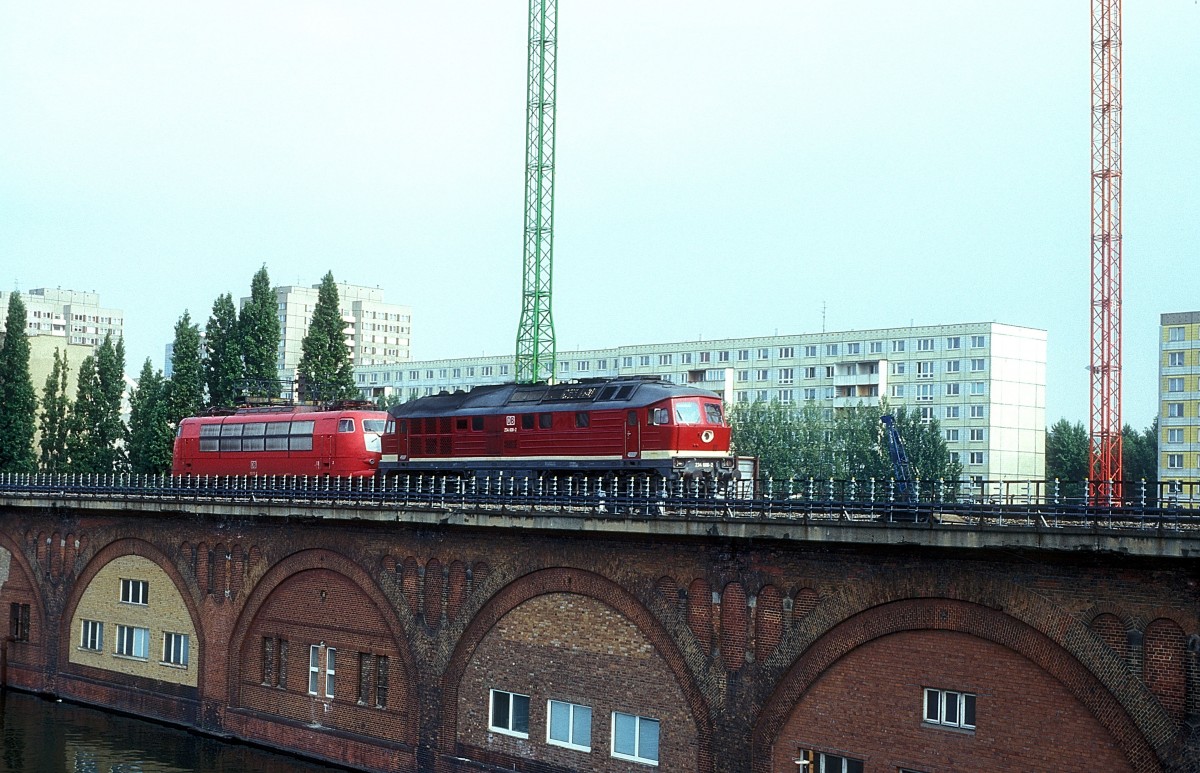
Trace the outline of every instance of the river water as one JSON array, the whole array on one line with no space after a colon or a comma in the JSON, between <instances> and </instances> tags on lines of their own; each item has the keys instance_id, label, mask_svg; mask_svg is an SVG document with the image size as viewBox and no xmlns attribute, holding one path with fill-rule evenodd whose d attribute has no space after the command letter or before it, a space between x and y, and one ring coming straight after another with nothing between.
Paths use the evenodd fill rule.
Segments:
<instances>
[{"instance_id":1,"label":"river water","mask_svg":"<svg viewBox=\"0 0 1200 773\"><path fill-rule=\"evenodd\" d=\"M7 690L0 693L0 726L3 736L0 752L0 771L19 773L345 773L347 769L323 766L241 744L224 742L178 729L59 701Z\"/></svg>"}]
</instances>

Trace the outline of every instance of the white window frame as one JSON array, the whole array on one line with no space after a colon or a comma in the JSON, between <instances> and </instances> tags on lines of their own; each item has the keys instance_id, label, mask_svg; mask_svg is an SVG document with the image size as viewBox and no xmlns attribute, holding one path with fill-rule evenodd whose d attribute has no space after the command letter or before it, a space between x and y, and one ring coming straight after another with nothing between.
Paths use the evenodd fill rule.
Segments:
<instances>
[{"instance_id":1,"label":"white window frame","mask_svg":"<svg viewBox=\"0 0 1200 773\"><path fill-rule=\"evenodd\" d=\"M969 418L974 419L980 419L985 418L985 411L983 405L971 405L969 413Z\"/></svg>"},{"instance_id":2,"label":"white window frame","mask_svg":"<svg viewBox=\"0 0 1200 773\"><path fill-rule=\"evenodd\" d=\"M918 379L931 379L934 374L934 361L918 361L916 364L916 375Z\"/></svg>"},{"instance_id":3,"label":"white window frame","mask_svg":"<svg viewBox=\"0 0 1200 773\"><path fill-rule=\"evenodd\" d=\"M972 358L970 362L971 362L970 370L973 372L981 372L986 370L986 358Z\"/></svg>"},{"instance_id":4,"label":"white window frame","mask_svg":"<svg viewBox=\"0 0 1200 773\"><path fill-rule=\"evenodd\" d=\"M816 345L804 345L804 357L815 357L819 355L817 355L818 349Z\"/></svg>"},{"instance_id":5,"label":"white window frame","mask_svg":"<svg viewBox=\"0 0 1200 773\"><path fill-rule=\"evenodd\" d=\"M916 385L916 396L915 398L917 402L931 402L934 396L933 391L934 384L930 383L921 383Z\"/></svg>"},{"instance_id":6,"label":"white window frame","mask_svg":"<svg viewBox=\"0 0 1200 773\"><path fill-rule=\"evenodd\" d=\"M970 383L969 394L975 396L981 396L986 394L986 382L980 381L974 381Z\"/></svg>"},{"instance_id":7,"label":"white window frame","mask_svg":"<svg viewBox=\"0 0 1200 773\"><path fill-rule=\"evenodd\" d=\"M980 451L973 451L969 453L969 464L973 466L982 466L984 463L984 453Z\"/></svg>"},{"instance_id":8,"label":"white window frame","mask_svg":"<svg viewBox=\"0 0 1200 773\"><path fill-rule=\"evenodd\" d=\"M1172 367L1185 366L1185 353L1181 351L1177 352L1169 352L1167 366Z\"/></svg>"},{"instance_id":9,"label":"white window frame","mask_svg":"<svg viewBox=\"0 0 1200 773\"><path fill-rule=\"evenodd\" d=\"M148 581L135 579L121 578L120 585L120 599L121 603L143 606L148 606Z\"/></svg>"},{"instance_id":10,"label":"white window frame","mask_svg":"<svg viewBox=\"0 0 1200 773\"><path fill-rule=\"evenodd\" d=\"M923 352L930 351L934 351L934 338L921 338L917 340L917 350Z\"/></svg>"},{"instance_id":11,"label":"white window frame","mask_svg":"<svg viewBox=\"0 0 1200 773\"><path fill-rule=\"evenodd\" d=\"M659 720L623 712L613 711L611 719L611 729L610 748L612 757L654 766L658 766L660 754L652 758L642 756L642 745L643 723L653 723L657 739L655 744L661 751L661 724ZM633 755L616 751L618 717L634 721L634 751Z\"/></svg>"},{"instance_id":12,"label":"white window frame","mask_svg":"<svg viewBox=\"0 0 1200 773\"><path fill-rule=\"evenodd\" d=\"M948 382L945 386L945 395L949 397L960 396L961 392L960 389L961 385L957 382Z\"/></svg>"},{"instance_id":13,"label":"white window frame","mask_svg":"<svg viewBox=\"0 0 1200 773\"><path fill-rule=\"evenodd\" d=\"M946 342L946 349L951 350L956 350L961 348L961 337L957 336L947 337Z\"/></svg>"},{"instance_id":14,"label":"white window frame","mask_svg":"<svg viewBox=\"0 0 1200 773\"><path fill-rule=\"evenodd\" d=\"M982 335L972 335L971 338L970 344L972 348L982 348L986 347L986 336Z\"/></svg>"},{"instance_id":15,"label":"white window frame","mask_svg":"<svg viewBox=\"0 0 1200 773\"><path fill-rule=\"evenodd\" d=\"M1172 327L1168 329L1168 341L1173 342L1185 341L1185 331L1183 327Z\"/></svg>"},{"instance_id":16,"label":"white window frame","mask_svg":"<svg viewBox=\"0 0 1200 773\"><path fill-rule=\"evenodd\" d=\"M309 667L308 694L316 696L323 694L317 691L324 681L324 698L335 698L336 649L322 644L310 645ZM322 667L322 650L324 650L324 667ZM321 679L323 671L325 678Z\"/></svg>"},{"instance_id":17,"label":"white window frame","mask_svg":"<svg viewBox=\"0 0 1200 773\"><path fill-rule=\"evenodd\" d=\"M489 701L488 706L489 718L489 731L525 739L529 738L528 729L530 696L503 690L491 689L489 693ZM525 703L525 711L526 727L524 731L513 729L514 708L518 699L523 699ZM503 700L503 696L507 696L508 712L508 726L497 725L494 709L498 698Z\"/></svg>"},{"instance_id":18,"label":"white window frame","mask_svg":"<svg viewBox=\"0 0 1200 773\"><path fill-rule=\"evenodd\" d=\"M104 624L102 621L82 619L81 632L80 649L96 652L103 652Z\"/></svg>"},{"instance_id":19,"label":"white window frame","mask_svg":"<svg viewBox=\"0 0 1200 773\"><path fill-rule=\"evenodd\" d=\"M1168 428L1166 442L1169 443L1183 443L1183 428Z\"/></svg>"},{"instance_id":20,"label":"white window frame","mask_svg":"<svg viewBox=\"0 0 1200 773\"><path fill-rule=\"evenodd\" d=\"M960 436L960 430L956 428L945 429L945 438L946 442L959 442Z\"/></svg>"},{"instance_id":21,"label":"white window frame","mask_svg":"<svg viewBox=\"0 0 1200 773\"><path fill-rule=\"evenodd\" d=\"M1184 465L1183 462L1183 453L1172 453L1167 455L1167 469L1182 469Z\"/></svg>"},{"instance_id":22,"label":"white window frame","mask_svg":"<svg viewBox=\"0 0 1200 773\"><path fill-rule=\"evenodd\" d=\"M1184 390L1184 377L1172 377L1167 379L1167 391L1172 393L1183 392Z\"/></svg>"},{"instance_id":23,"label":"white window frame","mask_svg":"<svg viewBox=\"0 0 1200 773\"><path fill-rule=\"evenodd\" d=\"M960 406L945 406L945 419L960 419Z\"/></svg>"},{"instance_id":24,"label":"white window frame","mask_svg":"<svg viewBox=\"0 0 1200 773\"><path fill-rule=\"evenodd\" d=\"M969 431L969 440L973 442L981 442L985 440L985 428L971 428Z\"/></svg>"},{"instance_id":25,"label":"white window frame","mask_svg":"<svg viewBox=\"0 0 1200 773\"><path fill-rule=\"evenodd\" d=\"M172 632L164 632L163 641L163 649L162 664L174 667L188 668L190 659L190 638L188 634Z\"/></svg>"},{"instance_id":26,"label":"white window frame","mask_svg":"<svg viewBox=\"0 0 1200 773\"><path fill-rule=\"evenodd\" d=\"M114 654L121 657L143 660L147 660L149 655L149 629L135 626L129 626L118 624L117 626L114 647Z\"/></svg>"},{"instance_id":27,"label":"white window frame","mask_svg":"<svg viewBox=\"0 0 1200 773\"><path fill-rule=\"evenodd\" d=\"M883 341L873 341L869 343L869 353L874 354L883 354Z\"/></svg>"},{"instance_id":28,"label":"white window frame","mask_svg":"<svg viewBox=\"0 0 1200 773\"><path fill-rule=\"evenodd\" d=\"M1182 418L1184 415L1183 403L1175 402L1167 403L1167 416L1170 418Z\"/></svg>"},{"instance_id":29,"label":"white window frame","mask_svg":"<svg viewBox=\"0 0 1200 773\"><path fill-rule=\"evenodd\" d=\"M967 722L968 712L973 720L977 719L976 695L971 693L933 688L925 688L923 692L922 716L924 724L972 730L976 730L976 721Z\"/></svg>"},{"instance_id":30,"label":"white window frame","mask_svg":"<svg viewBox=\"0 0 1200 773\"><path fill-rule=\"evenodd\" d=\"M547 744L583 752L591 752L590 744L592 720L592 711L591 707L579 704L551 699L547 701ZM566 740L553 738L552 731L555 717L558 711L566 711L567 717L568 738ZM576 738L576 714L587 711L587 738Z\"/></svg>"},{"instance_id":31,"label":"white window frame","mask_svg":"<svg viewBox=\"0 0 1200 773\"><path fill-rule=\"evenodd\" d=\"M894 353L898 353L905 352L906 341L902 339L900 340L892 340L891 345L891 351Z\"/></svg>"},{"instance_id":32,"label":"white window frame","mask_svg":"<svg viewBox=\"0 0 1200 773\"><path fill-rule=\"evenodd\" d=\"M961 360L947 360L945 363L945 368L947 373L959 373L961 366Z\"/></svg>"}]
</instances>

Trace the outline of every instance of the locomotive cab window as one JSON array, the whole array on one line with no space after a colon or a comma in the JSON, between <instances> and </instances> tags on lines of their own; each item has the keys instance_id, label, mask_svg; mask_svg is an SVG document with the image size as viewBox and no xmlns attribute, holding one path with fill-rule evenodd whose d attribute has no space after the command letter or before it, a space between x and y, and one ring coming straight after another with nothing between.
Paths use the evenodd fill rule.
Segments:
<instances>
[{"instance_id":1,"label":"locomotive cab window","mask_svg":"<svg viewBox=\"0 0 1200 773\"><path fill-rule=\"evenodd\" d=\"M722 424L722 417L720 405L713 403L706 403L704 406L706 417L709 424L720 425Z\"/></svg>"},{"instance_id":2,"label":"locomotive cab window","mask_svg":"<svg viewBox=\"0 0 1200 773\"><path fill-rule=\"evenodd\" d=\"M669 424L669 411L665 408L650 408L647 414L647 425L664 425Z\"/></svg>"},{"instance_id":3,"label":"locomotive cab window","mask_svg":"<svg viewBox=\"0 0 1200 773\"><path fill-rule=\"evenodd\" d=\"M698 403L693 401L681 401L674 404L676 424L689 425L699 424L701 420L700 408Z\"/></svg>"},{"instance_id":4,"label":"locomotive cab window","mask_svg":"<svg viewBox=\"0 0 1200 773\"><path fill-rule=\"evenodd\" d=\"M364 419L362 421L363 431L378 433L383 432L385 427L385 421L377 419Z\"/></svg>"},{"instance_id":5,"label":"locomotive cab window","mask_svg":"<svg viewBox=\"0 0 1200 773\"><path fill-rule=\"evenodd\" d=\"M543 413L538 415L539 423L539 427L542 429L550 429L553 425L553 413Z\"/></svg>"},{"instance_id":6,"label":"locomotive cab window","mask_svg":"<svg viewBox=\"0 0 1200 773\"><path fill-rule=\"evenodd\" d=\"M521 425L522 429L533 429L535 425L535 414L523 414L521 417Z\"/></svg>"},{"instance_id":7,"label":"locomotive cab window","mask_svg":"<svg viewBox=\"0 0 1200 773\"><path fill-rule=\"evenodd\" d=\"M350 433L355 431L354 419L350 418L344 418L338 420L338 433Z\"/></svg>"}]
</instances>

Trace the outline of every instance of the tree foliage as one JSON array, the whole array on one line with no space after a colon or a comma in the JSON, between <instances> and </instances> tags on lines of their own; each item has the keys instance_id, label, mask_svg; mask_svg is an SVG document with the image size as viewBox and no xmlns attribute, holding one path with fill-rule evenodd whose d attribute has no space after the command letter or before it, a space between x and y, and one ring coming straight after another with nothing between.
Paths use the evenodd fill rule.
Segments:
<instances>
[{"instance_id":1,"label":"tree foliage","mask_svg":"<svg viewBox=\"0 0 1200 773\"><path fill-rule=\"evenodd\" d=\"M1149 497L1153 497L1157 489L1158 477L1158 446L1159 424L1157 416L1150 426L1138 433L1128 423L1123 427L1122 450L1122 478L1136 487L1125 492L1127 497L1138 497L1142 480L1146 481L1146 492Z\"/></svg>"},{"instance_id":2,"label":"tree foliage","mask_svg":"<svg viewBox=\"0 0 1200 773\"><path fill-rule=\"evenodd\" d=\"M67 446L71 406L68 390L69 367L67 354L65 350L60 354L59 349L54 350L52 371L47 378L43 389L42 408L39 421L40 437L40 467L43 472L55 473L66 471L68 459Z\"/></svg>"},{"instance_id":3,"label":"tree foliage","mask_svg":"<svg viewBox=\"0 0 1200 773\"><path fill-rule=\"evenodd\" d=\"M214 303L211 315L206 325L205 346L206 355L203 365L209 405L215 407L233 406L244 392L244 372L238 326L237 312L231 294L227 293L218 297Z\"/></svg>"},{"instance_id":4,"label":"tree foliage","mask_svg":"<svg viewBox=\"0 0 1200 773\"><path fill-rule=\"evenodd\" d=\"M1046 461L1046 480L1051 481L1057 479L1063 482L1073 482L1085 480L1089 474L1090 442L1088 432L1081 422L1072 423L1063 418L1053 424L1047 432L1045 445Z\"/></svg>"},{"instance_id":5,"label":"tree foliage","mask_svg":"<svg viewBox=\"0 0 1200 773\"><path fill-rule=\"evenodd\" d=\"M167 418L171 427L177 427L179 422L183 419L197 414L203 407L204 384L200 353L200 339L198 326L192 323L189 312L185 311L176 324L172 355L172 374L167 392Z\"/></svg>"},{"instance_id":6,"label":"tree foliage","mask_svg":"<svg viewBox=\"0 0 1200 773\"><path fill-rule=\"evenodd\" d=\"M281 334L276 299L265 264L253 277L249 302L241 309L237 327L239 334L244 376L248 383L249 393L256 396L279 396L277 361Z\"/></svg>"},{"instance_id":7,"label":"tree foliage","mask_svg":"<svg viewBox=\"0 0 1200 773\"><path fill-rule=\"evenodd\" d=\"M339 295L332 271L327 273L322 279L311 323L302 344L302 353L297 370L301 400L333 400L354 399L360 396L355 384L351 358L345 343L345 323L341 316Z\"/></svg>"},{"instance_id":8,"label":"tree foliage","mask_svg":"<svg viewBox=\"0 0 1200 773\"><path fill-rule=\"evenodd\" d=\"M34 447L35 423L37 400L29 369L30 345L26 334L26 310L19 293L13 292L9 296L4 339L0 347L0 472L35 472L37 467Z\"/></svg>"},{"instance_id":9,"label":"tree foliage","mask_svg":"<svg viewBox=\"0 0 1200 773\"><path fill-rule=\"evenodd\" d=\"M880 418L887 407L860 405L831 411L809 404L799 409L776 402L755 402L734 405L729 417L733 430L733 444L736 454L758 457L760 474L777 479L855 480L865 482L873 478L879 482L891 479L893 471ZM962 474L961 464L952 461L936 420L923 421L917 412L909 413L902 408L896 414L896 424L917 477L923 480L957 480Z\"/></svg>"},{"instance_id":10,"label":"tree foliage","mask_svg":"<svg viewBox=\"0 0 1200 773\"><path fill-rule=\"evenodd\" d=\"M129 456L132 471L138 473L159 474L170 470L172 457L173 433L168 417L167 384L160 371L154 370L148 358L144 364L135 389L131 393L130 437Z\"/></svg>"},{"instance_id":11,"label":"tree foliage","mask_svg":"<svg viewBox=\"0 0 1200 773\"><path fill-rule=\"evenodd\" d=\"M88 356L81 364L78 375L76 398L71 409L66 447L68 458L67 467L69 471L87 473L119 473L127 470L126 446L128 438L127 428L121 418L121 405L124 394L124 344L119 340L115 345L109 333L95 355Z\"/></svg>"}]
</instances>

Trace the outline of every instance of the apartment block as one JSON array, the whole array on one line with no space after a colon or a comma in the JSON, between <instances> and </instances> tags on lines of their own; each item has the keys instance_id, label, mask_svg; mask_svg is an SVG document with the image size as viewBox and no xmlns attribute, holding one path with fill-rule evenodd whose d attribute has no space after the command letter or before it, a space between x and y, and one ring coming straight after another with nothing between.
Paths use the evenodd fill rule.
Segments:
<instances>
[{"instance_id":1,"label":"apartment block","mask_svg":"<svg viewBox=\"0 0 1200 773\"><path fill-rule=\"evenodd\" d=\"M345 324L345 340L354 366L367 367L406 362L411 358L411 337L412 311L410 306L385 303L382 289L342 283L338 283L342 319ZM278 377L283 380L293 380L302 354L302 342L307 333L317 301L320 284L309 287L297 286L280 286L275 288L281 332L278 366ZM246 297L241 302L244 306L250 299Z\"/></svg>"},{"instance_id":2,"label":"apartment block","mask_svg":"<svg viewBox=\"0 0 1200 773\"><path fill-rule=\"evenodd\" d=\"M904 406L940 423L949 448L973 479L1042 479L1044 470L1046 331L997 323L956 324L638 345L558 353L558 380L634 375L654 375L715 391L729 402L778 401L789 405L813 404L829 412L861 404L879 404L884 397L892 408ZM363 366L355 369L360 389L369 398L394 395L404 400L514 379L512 355L407 362L402 366Z\"/></svg>"},{"instance_id":3,"label":"apartment block","mask_svg":"<svg viewBox=\"0 0 1200 773\"><path fill-rule=\"evenodd\" d=\"M1160 424L1158 474L1161 483L1172 483L1180 493L1200 494L1200 311L1162 314L1160 320L1160 349L1159 376Z\"/></svg>"},{"instance_id":4,"label":"apartment block","mask_svg":"<svg viewBox=\"0 0 1200 773\"><path fill-rule=\"evenodd\" d=\"M20 294L27 311L27 326L26 333L30 336L53 336L64 339L71 344L88 346L94 349L102 343L106 335L111 333L114 341L123 336L123 311L100 306L99 294L58 288L36 288ZM4 330L5 318L11 292L0 292L0 331Z\"/></svg>"}]
</instances>

